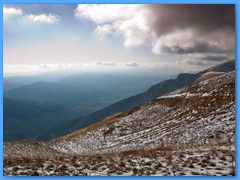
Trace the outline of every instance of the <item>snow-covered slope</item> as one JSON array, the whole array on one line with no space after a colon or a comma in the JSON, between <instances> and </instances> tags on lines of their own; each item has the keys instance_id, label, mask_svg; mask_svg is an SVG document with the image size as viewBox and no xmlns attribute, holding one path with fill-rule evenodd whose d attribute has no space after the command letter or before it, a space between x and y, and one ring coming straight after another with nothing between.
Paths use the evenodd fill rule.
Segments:
<instances>
[{"instance_id":1,"label":"snow-covered slope","mask_svg":"<svg viewBox=\"0 0 240 180\"><path fill-rule=\"evenodd\" d=\"M164 95L150 102L126 112L118 113L88 127L74 132L64 137L47 142L12 142L4 143L4 175L55 175L59 176L74 175L154 175L162 176L201 175L235 175L235 88L235 71L223 73L217 73L207 72L200 77L194 84Z\"/></svg>"},{"instance_id":2,"label":"snow-covered slope","mask_svg":"<svg viewBox=\"0 0 240 180\"><path fill-rule=\"evenodd\" d=\"M51 147L56 150L62 152L84 153L103 152L122 151L148 147L153 147L162 143L171 142L175 145L182 143L187 144L201 144L212 143L222 141L226 141L234 143L235 135L235 122L234 86L235 82L234 77L234 71L227 73L220 73L207 79L200 77L205 80L200 81L189 87L184 88L160 97L129 112L118 114L85 129L82 129L52 142Z\"/></svg>"}]
</instances>

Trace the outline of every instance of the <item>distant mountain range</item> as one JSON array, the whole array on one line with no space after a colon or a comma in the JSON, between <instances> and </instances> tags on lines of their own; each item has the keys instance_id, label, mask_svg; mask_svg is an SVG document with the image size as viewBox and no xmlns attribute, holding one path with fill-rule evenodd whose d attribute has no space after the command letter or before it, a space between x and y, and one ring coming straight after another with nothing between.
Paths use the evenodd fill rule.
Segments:
<instances>
[{"instance_id":1,"label":"distant mountain range","mask_svg":"<svg viewBox=\"0 0 240 180\"><path fill-rule=\"evenodd\" d=\"M174 80L167 80L153 86L145 92L128 98L120 101L109 106L105 108L95 112L89 115L84 118L79 118L73 119L68 122L58 126L62 127L59 130L59 127L54 127L42 134L38 137L38 140L47 140L55 138L61 136L65 135L78 129L83 128L87 126L97 122L102 119L103 119L108 116L114 114L118 112L122 112L128 110L151 100L155 98L164 94L185 86L193 82L197 79L198 75L194 74L181 74ZM48 137L47 134L52 136Z\"/></svg>"},{"instance_id":2,"label":"distant mountain range","mask_svg":"<svg viewBox=\"0 0 240 180\"><path fill-rule=\"evenodd\" d=\"M76 117L80 119L84 116L90 114L119 100L140 92L144 90L153 84L166 77L163 76L159 78L155 77L145 77L130 75L122 75L86 74L81 74L79 75L72 75L59 79L53 75L49 77L48 82L42 81L32 82L35 80L43 80L47 78L47 76L20 77L12 77L4 79L4 84L5 90L9 87L9 91L4 92L3 110L4 118L4 140L22 140L35 139L48 129L54 127L57 129L61 127L61 123L65 124L69 124L69 120ZM61 78L64 75L60 75Z\"/></svg>"},{"instance_id":3,"label":"distant mountain range","mask_svg":"<svg viewBox=\"0 0 240 180\"><path fill-rule=\"evenodd\" d=\"M165 94L192 84L200 77L208 72L227 72L235 70L235 60L230 61L200 72L196 74L182 74L178 75L176 79L165 80L153 86L143 93L138 94L120 101L100 110L93 113L83 118L79 118L73 119L58 125L59 126L52 127L48 130L40 135L37 139L40 140L48 140L53 139L57 137L63 136L79 129L84 128L101 120L113 114L130 110L133 108L143 104Z\"/></svg>"},{"instance_id":4,"label":"distant mountain range","mask_svg":"<svg viewBox=\"0 0 240 180\"><path fill-rule=\"evenodd\" d=\"M64 136L45 142L28 141L20 142L16 141L10 142L4 142L3 146L4 158L3 171L4 175L27 175L44 176L48 175L59 176L79 176L77 175L90 176L127 176L131 175L146 176L152 175L171 176L235 176L235 101L235 73L234 62L228 62L228 63L203 71L197 74L198 78L192 75L183 74L178 76L173 82L177 83L177 80L192 84L184 86L179 83L182 87L160 96L127 111L114 114L98 121L84 128L79 129ZM146 92L152 92L151 96L145 96L151 98L157 87L161 91L168 91L172 86L172 81L165 81L151 88ZM65 127L71 128L73 126L83 125L74 121L54 126L63 133ZM87 118L79 118L79 122L84 122ZM57 134L52 133L52 137Z\"/></svg>"},{"instance_id":5,"label":"distant mountain range","mask_svg":"<svg viewBox=\"0 0 240 180\"><path fill-rule=\"evenodd\" d=\"M163 76L159 78L155 77L151 77L128 75L116 75L110 74L106 75L102 74L85 74L81 75L72 75L61 79L55 82L51 82L39 81L17 87L5 92L3 96L13 99L23 101L34 101L38 102L51 101L71 106L72 109L78 111L79 115L85 116L116 102L122 99L144 91L149 87L149 86L167 78ZM18 86L16 80L7 78L4 83L12 83L12 86ZM21 80L20 83L29 82Z\"/></svg>"},{"instance_id":6,"label":"distant mountain range","mask_svg":"<svg viewBox=\"0 0 240 180\"><path fill-rule=\"evenodd\" d=\"M11 140L33 140L43 132L47 130L50 126L55 126L64 121L70 117L74 118L80 115L65 105L51 102L45 102L39 103L33 102L27 101L29 102L24 102L7 98L4 98L3 101L3 135L4 141Z\"/></svg>"},{"instance_id":7,"label":"distant mountain range","mask_svg":"<svg viewBox=\"0 0 240 180\"><path fill-rule=\"evenodd\" d=\"M108 117L92 125L74 132L62 137L49 142L49 146L55 150L63 153L76 153L80 154L103 153L121 152L125 151L130 152L138 149L159 147L160 144L170 143L174 150L182 146L187 147L199 147L209 143L213 146L224 146L225 144L234 145L235 139L235 86L235 71L216 73L212 73L211 76L205 74L219 69L219 66L204 72L195 83L159 97L136 108L129 111L116 114ZM205 146L204 150L208 149ZM203 150L198 152L204 152Z\"/></svg>"}]
</instances>

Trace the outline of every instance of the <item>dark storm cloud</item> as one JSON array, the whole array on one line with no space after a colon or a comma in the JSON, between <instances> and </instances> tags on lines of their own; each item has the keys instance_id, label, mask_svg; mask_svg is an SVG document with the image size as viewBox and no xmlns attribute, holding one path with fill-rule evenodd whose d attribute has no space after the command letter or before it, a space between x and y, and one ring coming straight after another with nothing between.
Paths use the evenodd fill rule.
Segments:
<instances>
[{"instance_id":1,"label":"dark storm cloud","mask_svg":"<svg viewBox=\"0 0 240 180\"><path fill-rule=\"evenodd\" d=\"M149 5L148 7L152 17L150 22L151 24L151 32L156 39L153 43L153 47L152 51L156 54L166 53L183 54L206 53L234 53L235 49L235 5Z\"/></svg>"},{"instance_id":2,"label":"dark storm cloud","mask_svg":"<svg viewBox=\"0 0 240 180\"><path fill-rule=\"evenodd\" d=\"M169 33L173 31L177 28L181 29L192 28L199 32L204 34L213 31L222 29L223 30L227 29L232 31L233 34L235 27L235 5L201 5L149 5L148 7L152 14L151 20L152 28L152 32L157 36L161 36Z\"/></svg>"},{"instance_id":3,"label":"dark storm cloud","mask_svg":"<svg viewBox=\"0 0 240 180\"><path fill-rule=\"evenodd\" d=\"M234 57L232 56L221 54L218 55L214 54L190 54L186 56L182 61L178 61L178 63L192 65L211 65L211 66L216 64L217 63L227 61L234 59Z\"/></svg>"},{"instance_id":4,"label":"dark storm cloud","mask_svg":"<svg viewBox=\"0 0 240 180\"><path fill-rule=\"evenodd\" d=\"M171 46L167 46L163 45L161 46L161 50L162 52L171 53L183 54L196 53L219 53L228 52L231 50L226 50L221 48L217 46L211 45L207 42L195 42L194 41L193 46L189 47L182 47L178 45Z\"/></svg>"},{"instance_id":5,"label":"dark storm cloud","mask_svg":"<svg viewBox=\"0 0 240 180\"><path fill-rule=\"evenodd\" d=\"M152 46L152 52L155 54L170 53L180 54L203 53L233 53L235 49L234 43L235 37L235 5L200 4L182 5L174 5L170 4L166 5L158 5L154 4L150 5L145 4L141 5L130 5L127 4L123 5L78 5L75 11L75 17L88 19L98 25L94 32L102 38L106 34L115 34L123 38L125 47L130 47L146 45L149 46L150 42Z\"/></svg>"},{"instance_id":6,"label":"dark storm cloud","mask_svg":"<svg viewBox=\"0 0 240 180\"><path fill-rule=\"evenodd\" d=\"M211 55L207 55L203 57L202 56L202 60L211 61L224 61L229 60L229 57L225 55L221 55L215 56Z\"/></svg>"}]
</instances>

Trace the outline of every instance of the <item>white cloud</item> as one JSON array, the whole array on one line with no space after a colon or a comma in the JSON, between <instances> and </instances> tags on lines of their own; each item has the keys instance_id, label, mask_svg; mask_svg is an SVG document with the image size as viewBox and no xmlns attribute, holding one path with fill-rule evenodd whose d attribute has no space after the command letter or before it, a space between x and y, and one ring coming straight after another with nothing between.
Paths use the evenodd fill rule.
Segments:
<instances>
[{"instance_id":1,"label":"white cloud","mask_svg":"<svg viewBox=\"0 0 240 180\"><path fill-rule=\"evenodd\" d=\"M235 48L233 42L235 41L230 33L226 31L225 32L221 31L215 31L214 34L209 33L205 35L199 34L196 30L192 29L188 29L182 30L177 28L174 32L161 36L153 41L152 46L152 52L155 54L161 54L165 53L170 54L170 53L181 54L204 53L233 53Z\"/></svg>"},{"instance_id":2,"label":"white cloud","mask_svg":"<svg viewBox=\"0 0 240 180\"><path fill-rule=\"evenodd\" d=\"M95 34L99 36L101 40L102 39L103 39L106 34L111 34L113 29L113 27L111 25L107 24L105 25L98 25L96 29L94 30L93 34Z\"/></svg>"},{"instance_id":3,"label":"white cloud","mask_svg":"<svg viewBox=\"0 0 240 180\"><path fill-rule=\"evenodd\" d=\"M39 23L45 23L52 24L58 22L60 20L59 16L51 14L41 14L37 15L29 14L24 14L22 10L23 9L18 8L8 7L3 7L3 15L4 19L10 19L8 18L13 17L22 16L24 20L27 20L28 22Z\"/></svg>"},{"instance_id":4,"label":"white cloud","mask_svg":"<svg viewBox=\"0 0 240 180\"><path fill-rule=\"evenodd\" d=\"M25 71L32 71L30 70L36 71L47 70L45 71L52 70L78 70L83 70L83 68L86 70L95 69L110 68L112 69L113 67L117 69L117 68L123 70L124 68L133 67L152 68L156 68L163 67L163 65L159 66L158 64L151 64L147 63L143 64L140 65L140 64L133 61L122 63L118 62L106 61L93 61L95 62L83 63L51 63L33 64L29 64L9 65L4 65L4 68L3 68L5 72L17 71L21 70Z\"/></svg>"},{"instance_id":5,"label":"white cloud","mask_svg":"<svg viewBox=\"0 0 240 180\"><path fill-rule=\"evenodd\" d=\"M51 24L55 23L59 21L59 17L57 15L49 14L45 14L35 15L29 14L31 15L27 15L26 17L28 21L36 23L46 23Z\"/></svg>"},{"instance_id":6,"label":"white cloud","mask_svg":"<svg viewBox=\"0 0 240 180\"><path fill-rule=\"evenodd\" d=\"M133 61L123 64L126 66L132 67L136 67L141 66L139 64Z\"/></svg>"},{"instance_id":7,"label":"white cloud","mask_svg":"<svg viewBox=\"0 0 240 180\"><path fill-rule=\"evenodd\" d=\"M107 34L117 34L123 37L123 45L126 47L132 47L146 45L152 46L152 52L155 54L172 53L179 54L202 53L214 52L213 53L233 52L235 48L234 45L234 37L233 24L234 17L232 12L233 8L230 6L226 6L226 10L222 11L222 6L198 5L194 6L174 5L156 5L118 4L99 5L95 4L83 5L78 5L75 11L75 16L80 19L82 18L94 22L97 26L93 34L97 34L102 39ZM219 15L217 15L207 19L201 13L211 14L214 10ZM200 22L196 23L196 18ZM218 19L223 16L222 20ZM225 15L228 19L224 19Z\"/></svg>"},{"instance_id":8,"label":"white cloud","mask_svg":"<svg viewBox=\"0 0 240 180\"><path fill-rule=\"evenodd\" d=\"M96 4L81 4L80 6L79 4L75 10L75 16L79 18L84 18L90 20L95 23L98 24L106 23L108 22L112 22L116 20L125 20L131 18L133 15L134 17L135 9L140 5L133 5L113 4L104 4L100 5Z\"/></svg>"},{"instance_id":9,"label":"white cloud","mask_svg":"<svg viewBox=\"0 0 240 180\"><path fill-rule=\"evenodd\" d=\"M170 64L168 63L157 63L153 64L149 64L149 67L156 68L162 68Z\"/></svg>"},{"instance_id":10,"label":"white cloud","mask_svg":"<svg viewBox=\"0 0 240 180\"><path fill-rule=\"evenodd\" d=\"M97 34L102 39L106 34L111 33L116 33L121 35L124 39L124 46L129 47L137 46L142 45L150 38L150 30L148 12L144 7L144 5L131 4L127 4L123 5L117 4L99 5L93 4L88 5L84 4L85 5L78 5L75 11L75 16L79 18L84 18L98 24L97 28L94 30L94 34Z\"/></svg>"},{"instance_id":11,"label":"white cloud","mask_svg":"<svg viewBox=\"0 0 240 180\"><path fill-rule=\"evenodd\" d=\"M17 8L13 8L9 7L11 8L3 7L3 16L5 19L15 16L19 16L23 14L22 9Z\"/></svg>"},{"instance_id":12,"label":"white cloud","mask_svg":"<svg viewBox=\"0 0 240 180\"><path fill-rule=\"evenodd\" d=\"M115 66L117 65L113 62L109 61L96 61L92 64L95 66Z\"/></svg>"}]
</instances>

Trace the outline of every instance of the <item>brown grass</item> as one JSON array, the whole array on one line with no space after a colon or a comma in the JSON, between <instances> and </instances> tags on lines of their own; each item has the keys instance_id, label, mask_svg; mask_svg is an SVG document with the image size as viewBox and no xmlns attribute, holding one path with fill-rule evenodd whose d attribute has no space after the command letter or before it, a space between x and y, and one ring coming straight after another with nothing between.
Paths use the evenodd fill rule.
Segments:
<instances>
[{"instance_id":1,"label":"brown grass","mask_svg":"<svg viewBox=\"0 0 240 180\"><path fill-rule=\"evenodd\" d=\"M123 113L119 113L109 116L106 118L100 121L85 128L80 129L72 133L57 139L55 140L60 141L67 140L77 136L81 134L84 134L99 127L104 124L109 124L115 121L116 121L116 119L123 116Z\"/></svg>"}]
</instances>

